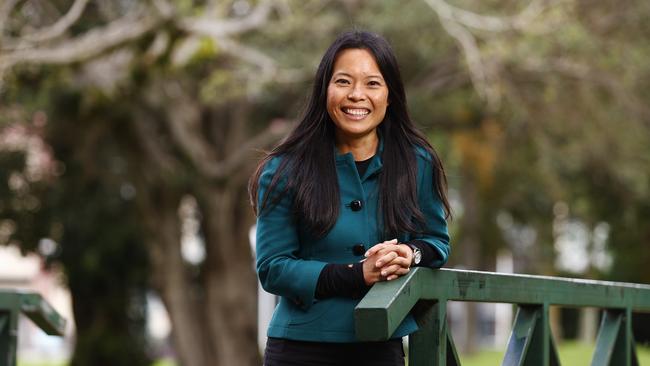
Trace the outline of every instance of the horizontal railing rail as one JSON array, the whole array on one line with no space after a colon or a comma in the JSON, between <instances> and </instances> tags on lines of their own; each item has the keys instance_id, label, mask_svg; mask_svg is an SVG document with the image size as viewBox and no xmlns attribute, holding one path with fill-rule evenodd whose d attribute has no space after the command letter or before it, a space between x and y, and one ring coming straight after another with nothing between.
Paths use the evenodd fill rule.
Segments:
<instances>
[{"instance_id":1,"label":"horizontal railing rail","mask_svg":"<svg viewBox=\"0 0 650 366\"><path fill-rule=\"evenodd\" d=\"M66 325L66 320L57 312L43 299L41 295L32 292L0 289L0 366L15 366L17 362L16 357L17 349L18 327L19 316L21 313L25 315L41 329L47 334L52 335L63 336Z\"/></svg>"},{"instance_id":2,"label":"horizontal railing rail","mask_svg":"<svg viewBox=\"0 0 650 366\"><path fill-rule=\"evenodd\" d=\"M421 330L409 336L409 365L460 365L456 350L446 322L446 304L448 300L478 302L511 303L519 306L502 365L560 365L559 359L550 331L548 310L551 305L570 307L595 307L605 309L591 365L638 365L631 328L631 312L650 312L650 285L553 277L442 269L436 270L417 268L397 280L377 283L355 308L356 335L362 341L376 341L389 339L399 325L410 312L414 314Z\"/></svg>"}]
</instances>

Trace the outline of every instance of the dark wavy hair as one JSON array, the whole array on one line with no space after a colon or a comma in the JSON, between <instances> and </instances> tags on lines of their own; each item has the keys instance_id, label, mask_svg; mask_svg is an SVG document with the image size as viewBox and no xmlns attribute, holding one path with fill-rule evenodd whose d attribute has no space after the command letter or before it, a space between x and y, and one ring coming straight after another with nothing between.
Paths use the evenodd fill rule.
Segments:
<instances>
[{"instance_id":1,"label":"dark wavy hair","mask_svg":"<svg viewBox=\"0 0 650 366\"><path fill-rule=\"evenodd\" d=\"M308 231L316 237L322 237L332 228L338 218L340 207L340 197L335 164L334 146L335 126L327 111L327 91L336 58L341 51L348 49L365 49L373 55L389 90L389 103L384 120L378 125L378 132L383 140L382 169L379 179L379 197L385 238L396 237L401 233L417 233L424 225L424 217L417 203L417 166L414 146L418 146L427 151L432 158L433 170L433 189L443 204L446 216L450 217L450 207L447 197L447 180L441 161L422 133L416 129L409 116L404 88L395 56L389 43L379 35L364 31L350 31L340 35L327 50L322 58L315 76L312 92L302 117L297 125L287 138L271 151L259 164L249 183L249 194L255 213L259 215L274 205L289 191L293 196L293 212ZM275 156L281 156L282 160L258 208L259 179L265 165ZM284 189L278 190L278 183L282 180Z\"/></svg>"}]
</instances>

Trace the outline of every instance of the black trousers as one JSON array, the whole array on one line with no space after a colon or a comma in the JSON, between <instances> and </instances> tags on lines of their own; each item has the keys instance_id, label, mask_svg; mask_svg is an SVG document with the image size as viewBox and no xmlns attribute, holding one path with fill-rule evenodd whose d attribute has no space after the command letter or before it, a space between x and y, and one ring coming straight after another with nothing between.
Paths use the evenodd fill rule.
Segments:
<instances>
[{"instance_id":1,"label":"black trousers","mask_svg":"<svg viewBox=\"0 0 650 366\"><path fill-rule=\"evenodd\" d=\"M379 366L404 366L404 352L401 338L380 342L337 343L300 341L275 338L268 338L264 358L264 366L322 366L327 365L348 366L366 365Z\"/></svg>"}]
</instances>

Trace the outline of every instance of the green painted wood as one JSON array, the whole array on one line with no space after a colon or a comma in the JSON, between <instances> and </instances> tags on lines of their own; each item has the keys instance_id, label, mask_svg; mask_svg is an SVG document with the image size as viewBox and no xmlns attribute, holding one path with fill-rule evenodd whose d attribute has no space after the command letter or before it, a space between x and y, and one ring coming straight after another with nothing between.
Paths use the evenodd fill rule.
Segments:
<instances>
[{"instance_id":1,"label":"green painted wood","mask_svg":"<svg viewBox=\"0 0 650 366\"><path fill-rule=\"evenodd\" d=\"M617 365L625 365L624 352L621 342L621 331L623 320L623 311L610 310L604 312L601 322L591 366L603 366L616 365L612 362L617 359L620 363Z\"/></svg>"},{"instance_id":2,"label":"green painted wood","mask_svg":"<svg viewBox=\"0 0 650 366\"><path fill-rule=\"evenodd\" d=\"M0 366L16 366L17 335L18 323L18 312L0 312L0 322L4 324L0 333Z\"/></svg>"},{"instance_id":3,"label":"green painted wood","mask_svg":"<svg viewBox=\"0 0 650 366\"><path fill-rule=\"evenodd\" d=\"M626 337L625 339L626 345L625 344L626 351L626 355L627 365L636 366L639 364L636 349L634 337L632 329L632 320L633 320L631 307L625 310L625 319L624 317Z\"/></svg>"},{"instance_id":4,"label":"green painted wood","mask_svg":"<svg viewBox=\"0 0 650 366\"><path fill-rule=\"evenodd\" d=\"M34 293L29 293L20 295L20 310L47 334L50 335L54 335L63 336L65 331L66 324L66 320L57 312L38 294Z\"/></svg>"},{"instance_id":5,"label":"green painted wood","mask_svg":"<svg viewBox=\"0 0 650 366\"><path fill-rule=\"evenodd\" d=\"M49 335L54 335L63 336L65 329L66 320L52 308L39 294L25 291L0 290L0 366L16 366L16 349L18 333L18 321L20 312L24 314Z\"/></svg>"},{"instance_id":6,"label":"green painted wood","mask_svg":"<svg viewBox=\"0 0 650 366\"><path fill-rule=\"evenodd\" d=\"M550 341L549 346L550 344L550 348L549 350L550 352L549 357L550 355L549 364L551 366L559 366L561 365L558 353L557 348L553 339L552 334L549 338Z\"/></svg>"},{"instance_id":7,"label":"green painted wood","mask_svg":"<svg viewBox=\"0 0 650 366\"><path fill-rule=\"evenodd\" d=\"M624 309L631 306L635 311L650 312L650 285L541 276L493 273L476 271L464 271L448 269L433 270L424 268L417 268L408 280L421 282L421 290L422 297L428 299L445 298L449 300L484 302L496 302L526 304L543 304L567 306L587 306ZM426 286L422 284L431 284Z\"/></svg>"},{"instance_id":8,"label":"green painted wood","mask_svg":"<svg viewBox=\"0 0 650 366\"><path fill-rule=\"evenodd\" d=\"M414 366L441 366L446 365L447 338L446 307L446 301L425 301L418 302L414 310L414 314L419 327L418 331L412 334L409 338L409 365Z\"/></svg>"},{"instance_id":9,"label":"green painted wood","mask_svg":"<svg viewBox=\"0 0 650 366\"><path fill-rule=\"evenodd\" d=\"M17 290L0 290L0 311L6 311L12 313L23 313L40 328L49 335L56 335L63 336L66 325L66 320L42 298L40 294L27 291Z\"/></svg>"},{"instance_id":10,"label":"green painted wood","mask_svg":"<svg viewBox=\"0 0 650 366\"><path fill-rule=\"evenodd\" d=\"M355 313L357 334L360 340L387 340L416 302L421 299L433 300L440 299L481 302L496 302L537 305L584 306L625 309L630 307L636 311L650 312L650 285L539 276L495 273L446 269L433 270L424 268L415 268L408 275L393 281L377 283L357 306Z\"/></svg>"},{"instance_id":11,"label":"green painted wood","mask_svg":"<svg viewBox=\"0 0 650 366\"><path fill-rule=\"evenodd\" d=\"M8 314L4 313L0 313L0 334L2 333L5 327L8 323L9 317L8 319Z\"/></svg>"},{"instance_id":12,"label":"green painted wood","mask_svg":"<svg viewBox=\"0 0 650 366\"><path fill-rule=\"evenodd\" d=\"M587 280L442 269L438 270L416 268L400 279L376 284L362 300L355 310L355 322L358 339L367 341L384 340L389 338L397 327L418 302L414 313L421 329L410 337L411 348L408 354L413 365L460 365L451 334L447 331L446 312L446 301L500 302L518 304L518 310L503 365L542 366L560 366L559 356L551 335L548 309L550 305L599 307L607 309L602 321L592 365L628 365L639 366L631 328L631 311L650 312L650 285Z\"/></svg>"},{"instance_id":13,"label":"green painted wood","mask_svg":"<svg viewBox=\"0 0 650 366\"><path fill-rule=\"evenodd\" d=\"M420 290L421 282L410 280L418 271L411 271L410 273L396 280L382 282L374 285L357 306L354 313L357 338L364 341L379 341L389 339L395 330L421 297Z\"/></svg>"},{"instance_id":14,"label":"green painted wood","mask_svg":"<svg viewBox=\"0 0 650 366\"><path fill-rule=\"evenodd\" d=\"M549 309L548 304L534 306L528 305L519 305L512 331L502 365L513 366L559 366L560 362L557 354L557 350L553 341L549 325Z\"/></svg>"},{"instance_id":15,"label":"green painted wood","mask_svg":"<svg viewBox=\"0 0 650 366\"><path fill-rule=\"evenodd\" d=\"M461 365L455 345L451 332L447 331L447 366L459 366Z\"/></svg>"},{"instance_id":16,"label":"green painted wood","mask_svg":"<svg viewBox=\"0 0 650 366\"><path fill-rule=\"evenodd\" d=\"M540 338L535 336L535 332L541 312L540 306L519 306L515 318L513 328L508 343L502 366L517 366L525 364L526 356L531 348L535 351L540 352L540 345L534 342Z\"/></svg>"},{"instance_id":17,"label":"green painted wood","mask_svg":"<svg viewBox=\"0 0 650 366\"><path fill-rule=\"evenodd\" d=\"M631 326L631 309L620 310L618 309L606 309L603 314L591 366L600 366L638 365L638 358L636 352Z\"/></svg>"}]
</instances>

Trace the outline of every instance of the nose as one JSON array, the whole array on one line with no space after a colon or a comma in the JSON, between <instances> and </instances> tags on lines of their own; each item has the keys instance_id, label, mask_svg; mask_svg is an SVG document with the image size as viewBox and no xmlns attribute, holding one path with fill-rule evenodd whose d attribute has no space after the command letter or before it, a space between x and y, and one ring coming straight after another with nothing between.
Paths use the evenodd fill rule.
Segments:
<instances>
[{"instance_id":1,"label":"nose","mask_svg":"<svg viewBox=\"0 0 650 366\"><path fill-rule=\"evenodd\" d=\"M355 84L348 95L348 99L352 101L357 101L364 100L365 98L365 94L361 85L357 84Z\"/></svg>"}]
</instances>

